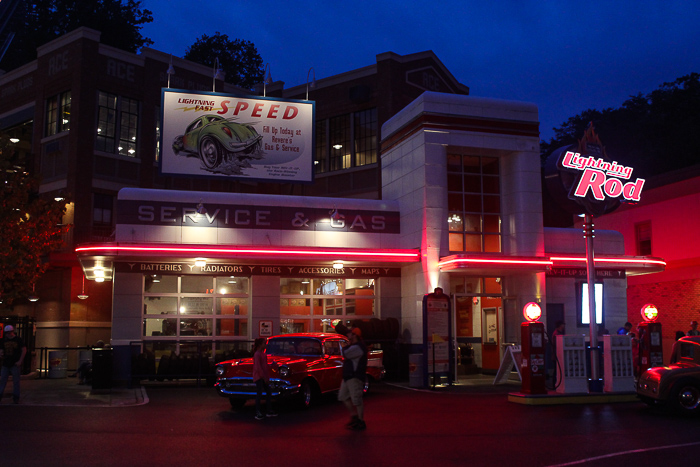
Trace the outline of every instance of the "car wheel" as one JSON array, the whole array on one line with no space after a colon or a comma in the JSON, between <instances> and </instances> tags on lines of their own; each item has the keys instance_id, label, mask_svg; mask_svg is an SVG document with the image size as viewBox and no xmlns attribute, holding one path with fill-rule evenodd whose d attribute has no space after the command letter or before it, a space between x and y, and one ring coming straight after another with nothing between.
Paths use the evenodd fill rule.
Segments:
<instances>
[{"instance_id":1,"label":"car wheel","mask_svg":"<svg viewBox=\"0 0 700 467\"><path fill-rule=\"evenodd\" d=\"M675 385L670 394L670 401L676 411L686 414L700 414L700 385L697 383L689 381L680 381Z\"/></svg>"},{"instance_id":2,"label":"car wheel","mask_svg":"<svg viewBox=\"0 0 700 467\"><path fill-rule=\"evenodd\" d=\"M238 409L242 408L245 405L246 401L245 399L234 398L232 397L228 399L233 410L234 409Z\"/></svg>"},{"instance_id":3,"label":"car wheel","mask_svg":"<svg viewBox=\"0 0 700 467\"><path fill-rule=\"evenodd\" d=\"M302 383L300 391L300 403L303 408L308 408L315 404L318 395L317 391L316 386L312 381L307 380Z\"/></svg>"},{"instance_id":4,"label":"car wheel","mask_svg":"<svg viewBox=\"0 0 700 467\"><path fill-rule=\"evenodd\" d=\"M200 157L203 164L207 169L213 169L219 166L222 160L222 151L220 150L220 146L217 140L211 137L204 137L200 143L199 152Z\"/></svg>"},{"instance_id":5,"label":"car wheel","mask_svg":"<svg viewBox=\"0 0 700 467\"><path fill-rule=\"evenodd\" d=\"M178 135L180 136L175 137L173 141L172 148L173 151L177 156L179 153L183 148L183 135Z\"/></svg>"}]
</instances>

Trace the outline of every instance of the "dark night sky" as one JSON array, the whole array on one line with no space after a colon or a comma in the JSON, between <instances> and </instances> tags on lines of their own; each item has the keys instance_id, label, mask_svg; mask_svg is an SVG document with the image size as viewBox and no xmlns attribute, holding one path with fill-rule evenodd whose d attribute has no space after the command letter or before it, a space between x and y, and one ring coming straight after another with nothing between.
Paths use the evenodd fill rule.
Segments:
<instances>
[{"instance_id":1,"label":"dark night sky","mask_svg":"<svg viewBox=\"0 0 700 467\"><path fill-rule=\"evenodd\" d=\"M211 35L218 31L228 36L253 42L265 63L269 63L273 80L283 80L287 88L306 83L309 68L313 67L317 79L373 64L377 54L390 51L403 55L432 49L459 81L470 87L472 96L519 100L538 104L543 139L548 140L553 136L552 128L586 109L618 108L630 95L650 92L663 83L700 70L700 1L642 0L537 1L523 0L485 1L451 0L431 2L366 0L349 2L260 0L256 1L214 0L199 2L176 0L143 0L142 7L153 11L154 22L144 27L141 34L154 40L153 48L181 57L202 34Z\"/></svg>"}]
</instances>

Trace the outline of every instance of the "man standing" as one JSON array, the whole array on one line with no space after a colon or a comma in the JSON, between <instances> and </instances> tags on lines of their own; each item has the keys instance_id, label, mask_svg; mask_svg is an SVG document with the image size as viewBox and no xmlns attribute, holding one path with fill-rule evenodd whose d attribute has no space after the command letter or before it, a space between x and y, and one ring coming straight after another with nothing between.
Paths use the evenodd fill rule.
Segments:
<instances>
[{"instance_id":1,"label":"man standing","mask_svg":"<svg viewBox=\"0 0 700 467\"><path fill-rule=\"evenodd\" d=\"M7 325L4 329L4 337L0 341L0 349L3 353L2 367L0 373L0 402L3 394L10 374L12 374L13 380L13 403L18 405L20 396L20 370L26 355L27 349L22 339L16 335L13 325Z\"/></svg>"},{"instance_id":2,"label":"man standing","mask_svg":"<svg viewBox=\"0 0 700 467\"><path fill-rule=\"evenodd\" d=\"M363 394L367 367L367 349L362 339L361 330L355 327L347 334L350 341L349 345L345 346L343 350L344 361L343 364L343 379L338 395L338 399L343 402L351 414L351 421L346 425L349 429L360 430L364 430L366 426L364 419Z\"/></svg>"},{"instance_id":3,"label":"man standing","mask_svg":"<svg viewBox=\"0 0 700 467\"><path fill-rule=\"evenodd\" d=\"M700 331L698 331L698 321L693 320L690 324L691 325L691 329L687 332L687 336L696 336L700 335Z\"/></svg>"}]
</instances>

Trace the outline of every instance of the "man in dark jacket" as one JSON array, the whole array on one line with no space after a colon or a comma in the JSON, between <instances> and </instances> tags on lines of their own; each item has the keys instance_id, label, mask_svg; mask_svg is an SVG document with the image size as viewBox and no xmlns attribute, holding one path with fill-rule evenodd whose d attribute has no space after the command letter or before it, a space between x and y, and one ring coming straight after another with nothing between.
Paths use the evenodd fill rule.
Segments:
<instances>
[{"instance_id":1,"label":"man in dark jacket","mask_svg":"<svg viewBox=\"0 0 700 467\"><path fill-rule=\"evenodd\" d=\"M13 380L13 403L18 405L20 396L20 370L27 352L27 349L22 339L16 335L13 325L6 325L4 328L4 336L0 341L0 348L3 357L2 366L0 373L0 401L6 385L11 373Z\"/></svg>"},{"instance_id":2,"label":"man in dark jacket","mask_svg":"<svg viewBox=\"0 0 700 467\"><path fill-rule=\"evenodd\" d=\"M343 350L344 361L343 366L343 379L338 396L338 399L343 402L351 414L351 420L347 425L348 429L363 430L367 427L364 420L363 394L367 368L367 348L362 340L362 334L360 328L354 328L347 334L350 341L349 345L345 346Z\"/></svg>"}]
</instances>

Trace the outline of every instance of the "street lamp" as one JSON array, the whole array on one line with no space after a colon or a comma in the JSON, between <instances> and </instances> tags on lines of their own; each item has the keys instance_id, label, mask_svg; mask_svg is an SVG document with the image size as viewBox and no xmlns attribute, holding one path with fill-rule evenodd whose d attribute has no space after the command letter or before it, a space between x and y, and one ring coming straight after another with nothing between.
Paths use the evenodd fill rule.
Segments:
<instances>
[{"instance_id":1,"label":"street lamp","mask_svg":"<svg viewBox=\"0 0 700 467\"><path fill-rule=\"evenodd\" d=\"M224 79L223 71L220 67L218 57L215 57L215 62L213 74L213 92L215 92L215 88L216 82L217 79L222 80Z\"/></svg>"},{"instance_id":2,"label":"street lamp","mask_svg":"<svg viewBox=\"0 0 700 467\"><path fill-rule=\"evenodd\" d=\"M168 78L167 79L167 87L170 88L170 79L172 74L175 74L175 72L172 61L172 53L170 56L170 62L169 67L167 71Z\"/></svg>"},{"instance_id":3,"label":"street lamp","mask_svg":"<svg viewBox=\"0 0 700 467\"><path fill-rule=\"evenodd\" d=\"M315 71L312 66L307 73L306 92L306 99L308 102L309 96L309 88L313 89L316 85L315 78ZM312 73L313 71L313 77L311 83L309 83L309 77Z\"/></svg>"},{"instance_id":4,"label":"street lamp","mask_svg":"<svg viewBox=\"0 0 700 467\"><path fill-rule=\"evenodd\" d=\"M269 63L265 65L264 71L264 75L263 86L264 92L263 96L266 97L266 87L268 84L272 84L273 82L270 71L270 67Z\"/></svg>"}]
</instances>

